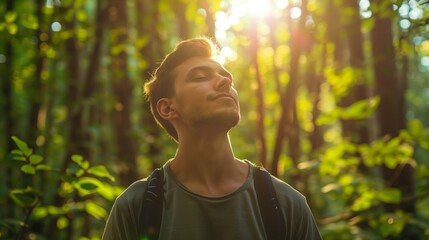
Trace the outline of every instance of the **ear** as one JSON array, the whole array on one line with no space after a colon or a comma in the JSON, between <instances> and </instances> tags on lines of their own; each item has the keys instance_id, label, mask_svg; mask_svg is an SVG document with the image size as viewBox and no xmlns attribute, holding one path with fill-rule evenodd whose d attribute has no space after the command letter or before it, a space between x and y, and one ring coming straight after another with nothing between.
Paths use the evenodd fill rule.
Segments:
<instances>
[{"instance_id":1,"label":"ear","mask_svg":"<svg viewBox=\"0 0 429 240\"><path fill-rule=\"evenodd\" d=\"M171 99L167 98L162 98L160 99L159 99L156 106L158 112L161 117L167 120L170 120L178 116L178 114Z\"/></svg>"}]
</instances>

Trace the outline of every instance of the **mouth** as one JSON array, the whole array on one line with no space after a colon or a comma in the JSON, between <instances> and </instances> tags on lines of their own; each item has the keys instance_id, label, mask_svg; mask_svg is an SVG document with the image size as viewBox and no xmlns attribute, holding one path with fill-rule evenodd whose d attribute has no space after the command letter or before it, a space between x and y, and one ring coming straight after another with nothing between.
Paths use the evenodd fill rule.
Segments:
<instances>
[{"instance_id":1,"label":"mouth","mask_svg":"<svg viewBox=\"0 0 429 240\"><path fill-rule=\"evenodd\" d=\"M226 99L231 99L233 101L237 104L237 100L231 95L229 94L215 94L217 95L213 95L211 98L210 96L210 100Z\"/></svg>"}]
</instances>

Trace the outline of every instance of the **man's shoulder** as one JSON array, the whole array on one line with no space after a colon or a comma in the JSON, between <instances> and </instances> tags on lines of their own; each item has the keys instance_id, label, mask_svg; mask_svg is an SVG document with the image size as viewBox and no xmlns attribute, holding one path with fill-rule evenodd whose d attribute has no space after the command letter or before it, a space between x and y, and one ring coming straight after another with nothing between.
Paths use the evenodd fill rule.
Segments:
<instances>
[{"instance_id":1,"label":"man's shoulder","mask_svg":"<svg viewBox=\"0 0 429 240\"><path fill-rule=\"evenodd\" d=\"M305 196L289 184L282 180L270 174L273 186L276 193L278 199L282 202L286 201L291 203L302 204L306 204L306 201ZM244 161L247 161L254 169L254 173L258 168L260 169L264 169L262 168L257 166L253 163L247 160Z\"/></svg>"},{"instance_id":2,"label":"man's shoulder","mask_svg":"<svg viewBox=\"0 0 429 240\"><path fill-rule=\"evenodd\" d=\"M143 178L145 179L141 179L134 182L130 185L117 197L116 201L116 205L121 206L126 206L130 205L141 204L143 200L147 185L147 178Z\"/></svg>"},{"instance_id":3,"label":"man's shoulder","mask_svg":"<svg viewBox=\"0 0 429 240\"><path fill-rule=\"evenodd\" d=\"M272 182L278 198L284 201L288 201L289 203L298 204L306 204L306 200L305 196L289 184L282 180L274 176L272 176Z\"/></svg>"}]
</instances>

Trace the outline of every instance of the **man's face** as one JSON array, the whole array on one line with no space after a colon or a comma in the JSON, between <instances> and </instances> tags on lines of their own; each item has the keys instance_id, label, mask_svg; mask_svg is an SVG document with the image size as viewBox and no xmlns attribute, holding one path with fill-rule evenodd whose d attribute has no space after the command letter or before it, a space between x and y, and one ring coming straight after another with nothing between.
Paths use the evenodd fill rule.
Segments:
<instances>
[{"instance_id":1,"label":"man's face","mask_svg":"<svg viewBox=\"0 0 429 240\"><path fill-rule=\"evenodd\" d=\"M176 75L174 83L175 93L172 100L181 121L192 126L204 125L223 126L228 130L239 123L240 117L240 113L238 95L236 91L233 87L233 79L232 74L227 71L221 64L209 58L199 57L193 57L180 64L174 71Z\"/></svg>"}]
</instances>

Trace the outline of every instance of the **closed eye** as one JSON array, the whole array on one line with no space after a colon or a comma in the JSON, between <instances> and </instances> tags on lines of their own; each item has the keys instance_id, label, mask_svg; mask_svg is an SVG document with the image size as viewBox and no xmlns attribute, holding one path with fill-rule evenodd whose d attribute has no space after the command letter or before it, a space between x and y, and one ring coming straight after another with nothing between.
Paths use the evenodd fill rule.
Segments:
<instances>
[{"instance_id":1,"label":"closed eye","mask_svg":"<svg viewBox=\"0 0 429 240\"><path fill-rule=\"evenodd\" d=\"M209 76L207 75L197 75L193 77L192 80L195 81L204 81L209 79Z\"/></svg>"}]
</instances>

